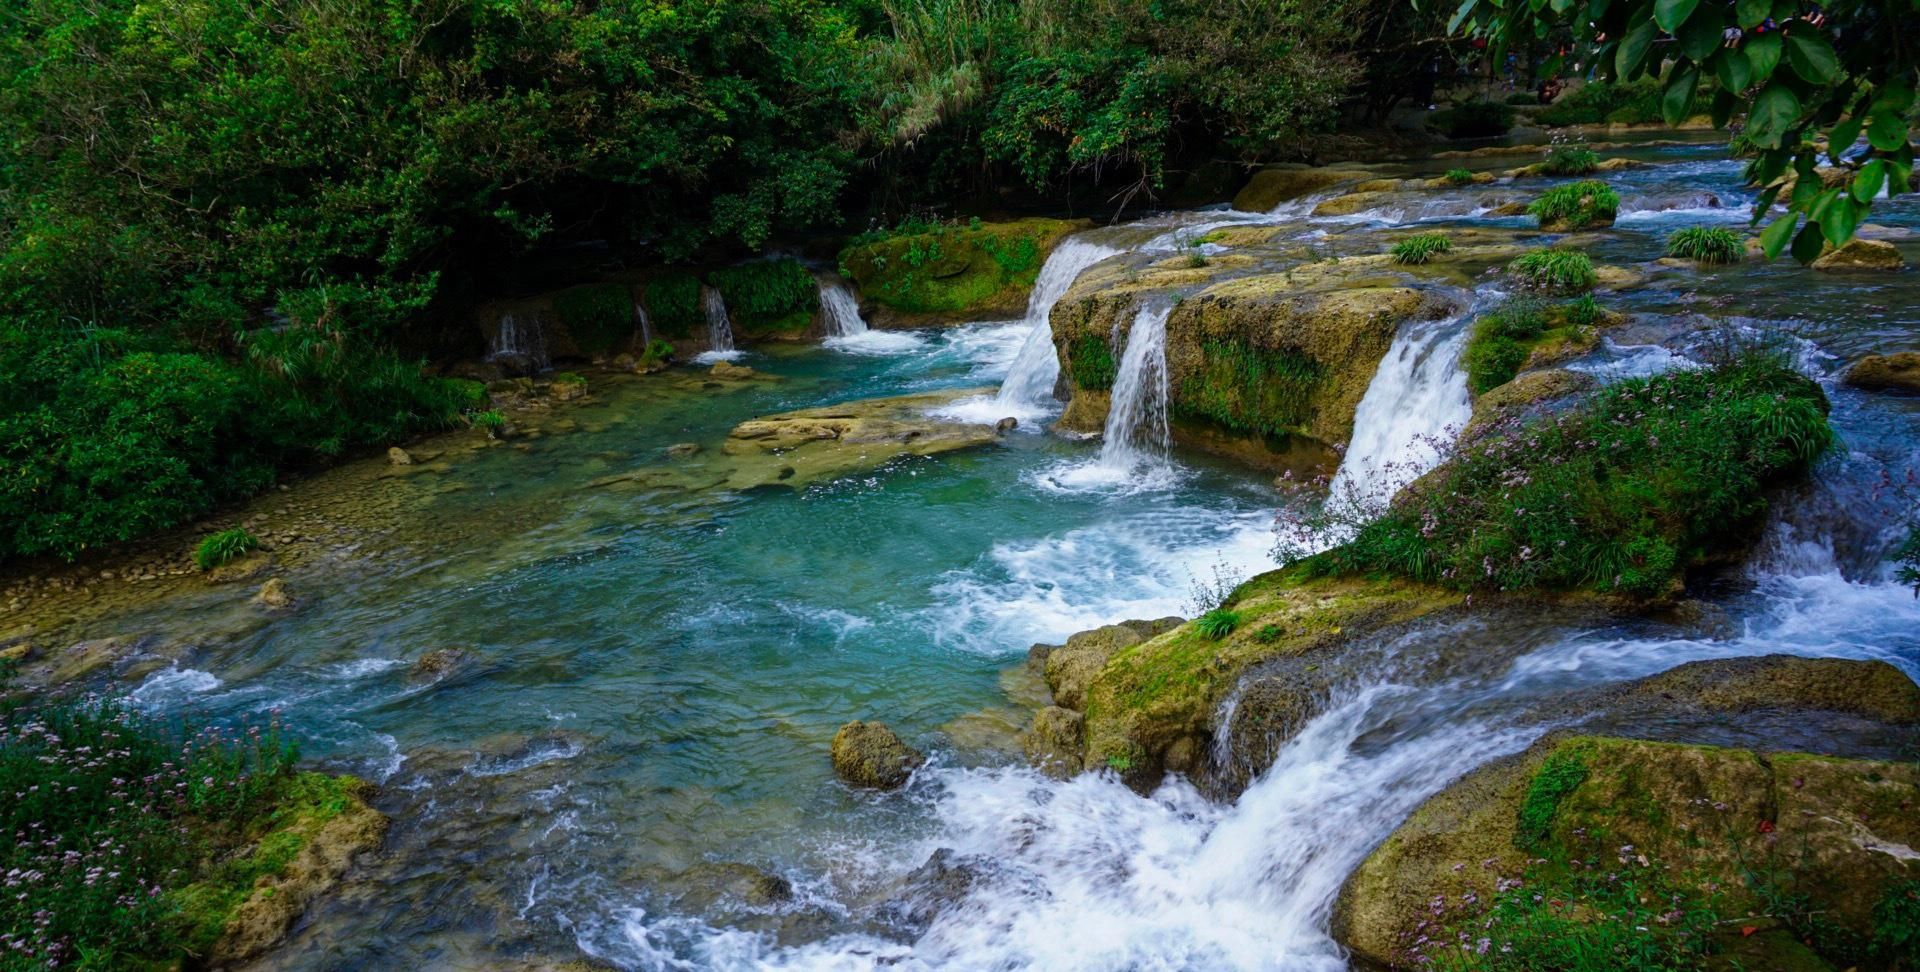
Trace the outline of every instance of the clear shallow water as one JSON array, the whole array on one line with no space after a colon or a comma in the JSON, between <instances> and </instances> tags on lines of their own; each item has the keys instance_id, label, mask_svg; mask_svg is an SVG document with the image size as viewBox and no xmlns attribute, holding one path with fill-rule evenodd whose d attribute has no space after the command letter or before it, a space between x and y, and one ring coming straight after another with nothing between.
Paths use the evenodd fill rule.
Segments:
<instances>
[{"instance_id":1,"label":"clear shallow water","mask_svg":"<svg viewBox=\"0 0 1920 972\"><path fill-rule=\"evenodd\" d=\"M1101 445L1034 434L805 491L693 496L588 488L592 479L662 462L665 445L692 440L714 448L731 425L755 415L861 397L994 382L1011 367L1032 329L1017 322L751 354L746 362L785 380L692 396L641 379L601 389L597 401L570 412L580 431L485 454L446 473L425 510L431 538L351 573L295 579L307 607L263 626L225 626L217 616L134 619L179 633L210 632L199 649L131 688L139 705L226 717L278 707L313 740L309 755L382 781L395 852L319 913L274 964L287 968L479 967L499 958L592 955L626 968L993 969L1335 969L1345 964L1323 926L1344 874L1424 796L1490 757L1520 748L1554 721L1537 714L1541 702L1698 658L1775 652L1881 658L1920 672L1920 605L1877 566L1904 500L1876 487L1920 463L1920 412L1913 400L1859 395L1830 381L1853 355L1913 346L1915 275L1834 279L1783 263L1670 275L1604 302L1642 315L1583 366L1607 378L1679 366L1708 339L1691 322L1706 314L1779 339L1828 384L1843 442L1814 485L1791 496L1754 569L1719 592L1729 629L1718 638L1642 625L1576 629L1477 620L1377 646L1368 677L1347 687L1234 806L1212 805L1177 781L1144 800L1104 776L1045 781L980 743L1019 720L1000 674L1032 643L1123 618L1185 613L1188 583L1222 562L1250 573L1267 565L1274 495L1258 478L1176 454L1166 477L1085 484L1072 474L1099 468ZM1624 197L1649 201L1612 233L1580 238L1599 261L1638 265L1658 256L1669 218L1708 192L1738 214L1737 169L1694 148L1639 153L1671 164L1611 176ZM904 794L855 794L832 782L826 752L833 729L850 718L883 718L935 757ZM986 876L932 924L904 922L884 905L904 876L942 848L970 858ZM1428 415L1386 409L1363 431L1398 451L1402 431L1460 413L1453 385L1409 358L1399 388ZM711 893L715 878L674 874L705 862L746 862L791 880L793 900L769 905ZM1378 252L1377 220L1310 220L1295 208L1269 218L1334 253ZM409 678L420 654L454 645L473 659L438 683ZM1916 207L1906 200L1876 210L1876 223L1913 225ZM1497 220L1421 217L1437 225L1507 225ZM1428 361L1460 331L1434 333Z\"/></svg>"}]
</instances>

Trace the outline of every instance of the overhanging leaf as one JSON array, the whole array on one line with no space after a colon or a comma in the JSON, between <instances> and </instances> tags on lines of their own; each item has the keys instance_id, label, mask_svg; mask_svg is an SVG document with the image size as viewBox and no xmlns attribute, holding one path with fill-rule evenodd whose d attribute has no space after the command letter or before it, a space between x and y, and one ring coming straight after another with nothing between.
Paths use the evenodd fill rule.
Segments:
<instances>
[{"instance_id":1,"label":"overhanging leaf","mask_svg":"<svg viewBox=\"0 0 1920 972\"><path fill-rule=\"evenodd\" d=\"M1715 92L1710 111L1712 122L1715 128L1725 128L1739 104L1738 98L1723 88Z\"/></svg>"},{"instance_id":2,"label":"overhanging leaf","mask_svg":"<svg viewBox=\"0 0 1920 972\"><path fill-rule=\"evenodd\" d=\"M1814 84L1826 84L1832 82L1839 74L1840 70L1837 56L1831 44L1808 24L1786 35L1785 47L1786 57L1794 72L1807 81Z\"/></svg>"},{"instance_id":3,"label":"overhanging leaf","mask_svg":"<svg viewBox=\"0 0 1920 972\"><path fill-rule=\"evenodd\" d=\"M1751 62L1737 50L1724 49L1714 56L1714 69L1723 89L1733 93L1743 92L1749 85L1752 79Z\"/></svg>"},{"instance_id":4,"label":"overhanging leaf","mask_svg":"<svg viewBox=\"0 0 1920 972\"><path fill-rule=\"evenodd\" d=\"M1820 225L1810 220L1803 227L1793 240L1791 251L1795 259L1804 264L1809 263L1818 258L1824 249L1825 242Z\"/></svg>"},{"instance_id":5,"label":"overhanging leaf","mask_svg":"<svg viewBox=\"0 0 1920 972\"><path fill-rule=\"evenodd\" d=\"M1867 126L1868 142L1876 149L1887 152L1896 151L1908 142L1908 124L1902 115L1890 112L1873 114Z\"/></svg>"},{"instance_id":6,"label":"overhanging leaf","mask_svg":"<svg viewBox=\"0 0 1920 972\"><path fill-rule=\"evenodd\" d=\"M1828 204L1820 218L1821 229L1826 241L1836 246L1842 245L1850 239L1867 210L1865 205L1854 200L1849 194L1841 193Z\"/></svg>"},{"instance_id":7,"label":"overhanging leaf","mask_svg":"<svg viewBox=\"0 0 1920 972\"><path fill-rule=\"evenodd\" d=\"M1838 122L1830 129L1828 143L1828 156L1837 162L1856 142L1862 127L1862 121L1858 118L1849 118Z\"/></svg>"},{"instance_id":8,"label":"overhanging leaf","mask_svg":"<svg viewBox=\"0 0 1920 972\"><path fill-rule=\"evenodd\" d=\"M1780 147L1783 137L1797 119L1800 112L1800 99L1793 91L1782 85L1774 84L1767 87L1756 97L1750 110L1747 131L1758 145L1769 148Z\"/></svg>"},{"instance_id":9,"label":"overhanging leaf","mask_svg":"<svg viewBox=\"0 0 1920 972\"><path fill-rule=\"evenodd\" d=\"M1716 8L1709 6L1697 11L1692 18L1685 22L1676 35L1680 49L1688 59L1701 63L1718 49L1722 41L1723 18Z\"/></svg>"},{"instance_id":10,"label":"overhanging leaf","mask_svg":"<svg viewBox=\"0 0 1920 972\"><path fill-rule=\"evenodd\" d=\"M1886 182L1886 164L1884 160L1874 159L1862 167L1856 174L1850 187L1850 192L1853 198L1862 203L1868 203L1879 195Z\"/></svg>"},{"instance_id":11,"label":"overhanging leaf","mask_svg":"<svg viewBox=\"0 0 1920 972\"><path fill-rule=\"evenodd\" d=\"M1781 57L1782 40L1778 33L1767 33L1749 37L1742 47L1749 60L1751 68L1752 82L1756 84L1765 84L1771 77Z\"/></svg>"},{"instance_id":12,"label":"overhanging leaf","mask_svg":"<svg viewBox=\"0 0 1920 972\"><path fill-rule=\"evenodd\" d=\"M1699 77L1699 71L1691 65L1670 73L1662 98L1661 106L1663 118L1669 126L1676 126L1687 118L1691 111L1693 96Z\"/></svg>"},{"instance_id":13,"label":"overhanging leaf","mask_svg":"<svg viewBox=\"0 0 1920 972\"><path fill-rule=\"evenodd\" d=\"M1463 0L1447 24L1447 33L1452 34L1458 31L1460 25L1477 5L1478 0Z\"/></svg>"},{"instance_id":14,"label":"overhanging leaf","mask_svg":"<svg viewBox=\"0 0 1920 972\"><path fill-rule=\"evenodd\" d=\"M1657 31L1656 25L1650 19L1640 22L1625 35L1616 54L1615 66L1618 78L1623 81L1631 80L1644 62Z\"/></svg>"},{"instance_id":15,"label":"overhanging leaf","mask_svg":"<svg viewBox=\"0 0 1920 972\"><path fill-rule=\"evenodd\" d=\"M1770 0L1737 0L1736 7L1736 18L1739 26L1745 30L1750 30L1766 19L1770 11Z\"/></svg>"},{"instance_id":16,"label":"overhanging leaf","mask_svg":"<svg viewBox=\"0 0 1920 972\"><path fill-rule=\"evenodd\" d=\"M1655 0L1653 19L1663 29L1670 33L1677 33L1680 26L1686 22L1699 4L1699 0Z\"/></svg>"},{"instance_id":17,"label":"overhanging leaf","mask_svg":"<svg viewBox=\"0 0 1920 972\"><path fill-rule=\"evenodd\" d=\"M1769 259L1777 258L1786 247L1791 238L1798 219L1797 215L1789 213L1772 222L1760 235L1764 252Z\"/></svg>"}]
</instances>

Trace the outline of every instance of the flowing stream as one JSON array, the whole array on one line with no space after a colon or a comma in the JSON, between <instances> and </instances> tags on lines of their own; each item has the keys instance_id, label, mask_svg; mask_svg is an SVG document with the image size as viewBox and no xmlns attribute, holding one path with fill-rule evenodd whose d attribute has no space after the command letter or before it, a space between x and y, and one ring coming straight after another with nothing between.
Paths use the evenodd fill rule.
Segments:
<instances>
[{"instance_id":1,"label":"flowing stream","mask_svg":"<svg viewBox=\"0 0 1920 972\"><path fill-rule=\"evenodd\" d=\"M1214 759L1250 763L1250 784L1235 802L1215 803L1178 778L1143 799L1103 772L1055 782L1007 752L1036 699L1021 666L1028 646L1122 619L1187 614L1189 585L1215 568L1248 575L1273 566L1275 491L1268 476L1168 448L1165 302L1146 301L1128 326L1102 442L1035 434L795 491L671 492L622 475L673 466L669 446L719 447L730 427L759 415L877 396L1002 384L971 418L988 422L1051 402L1057 371L1048 322L1053 302L1094 262L1167 259L1144 244L1212 224L1268 225L1307 259L1380 253L1383 226L1516 226L1485 214L1488 187L1463 187L1330 219L1290 203L1269 214L1195 213L1064 242L1044 265L1024 319L921 332L859 331L853 294L823 282L829 346L758 345L753 365L773 379L711 389L661 376L609 380L515 446L377 481L366 503L392 522L333 551L333 567L288 578L303 607L265 616L232 587L113 619L90 637L139 637L152 660L122 686L142 708L231 721L280 711L321 765L373 778L395 823L387 851L305 919L274 969L534 967L586 955L625 970L1337 970L1348 966L1327 925L1340 882L1421 800L1472 768L1585 716L1564 699L1691 660L1771 653L1883 659L1920 674L1920 605L1882 563L1909 500L1884 487L1920 470L1920 401L1853 391L1835 377L1857 355L1911 347L1920 325L1916 276L1828 277L1782 263L1704 271L1603 299L1636 320L1572 366L1605 380L1685 365L1711 351L1704 316L1787 342L1828 390L1841 443L1809 486L1781 497L1764 547L1745 571L1703 594L1727 620L1714 635L1643 622L1578 626L1486 611L1370 643L1322 712L1263 765L1223 737ZM1437 459L1429 444L1470 415L1459 361L1474 306L1496 296L1472 276L1439 292L1462 312L1402 328L1361 400L1338 488L1364 496L1392 491ZM1747 205L1736 167L1709 148L1663 147L1636 154L1653 165L1608 175L1634 208L1615 231L1581 241L1600 263L1647 265L1670 229ZM883 719L933 758L901 793L857 793L834 782L826 753L835 728L853 718ZM957 871L944 909L902 907L902 883L938 853ZM1920 225L1910 196L1876 205L1874 221L1903 232ZM707 293L714 351L732 349L724 305ZM463 653L446 675L420 675L416 662L443 647Z\"/></svg>"}]
</instances>

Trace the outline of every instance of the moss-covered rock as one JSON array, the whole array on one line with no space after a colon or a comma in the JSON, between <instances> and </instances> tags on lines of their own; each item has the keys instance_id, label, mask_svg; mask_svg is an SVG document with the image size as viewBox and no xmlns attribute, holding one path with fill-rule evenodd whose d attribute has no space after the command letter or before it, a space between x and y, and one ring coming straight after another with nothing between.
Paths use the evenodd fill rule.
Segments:
<instances>
[{"instance_id":1,"label":"moss-covered rock","mask_svg":"<svg viewBox=\"0 0 1920 972\"><path fill-rule=\"evenodd\" d=\"M913 771L926 761L922 754L908 746L885 723L854 721L843 726L836 732L831 744L832 763L836 774L840 779L854 786L884 790L898 789L910 779Z\"/></svg>"},{"instance_id":2,"label":"moss-covered rock","mask_svg":"<svg viewBox=\"0 0 1920 972\"><path fill-rule=\"evenodd\" d=\"M1694 709L1725 713L1743 713L1766 709L1815 710L1852 715L1888 725L1920 725L1920 685L1887 662L1775 655L1758 657L1692 662L1631 684L1624 692L1633 698L1655 698Z\"/></svg>"},{"instance_id":3,"label":"moss-covered rock","mask_svg":"<svg viewBox=\"0 0 1920 972\"><path fill-rule=\"evenodd\" d=\"M1032 725L1022 736L1023 751L1030 764L1051 776L1063 779L1076 775L1083 769L1084 735L1084 716L1079 712L1057 705L1043 707L1036 715Z\"/></svg>"},{"instance_id":4,"label":"moss-covered rock","mask_svg":"<svg viewBox=\"0 0 1920 972\"><path fill-rule=\"evenodd\" d=\"M1845 382L1853 387L1871 390L1920 393L1920 352L1906 351L1883 355L1868 355L1855 362L1846 372Z\"/></svg>"},{"instance_id":5,"label":"moss-covered rock","mask_svg":"<svg viewBox=\"0 0 1920 972\"><path fill-rule=\"evenodd\" d=\"M1233 209L1249 212L1268 212L1282 203L1344 183L1358 183L1375 177L1366 169L1277 166L1256 171L1247 184L1233 199Z\"/></svg>"},{"instance_id":6,"label":"moss-covered rock","mask_svg":"<svg viewBox=\"0 0 1920 972\"><path fill-rule=\"evenodd\" d=\"M1904 259L1896 246L1890 242L1855 238L1839 248L1828 247L1812 264L1812 269L1828 272L1896 271L1904 268Z\"/></svg>"},{"instance_id":7,"label":"moss-covered rock","mask_svg":"<svg viewBox=\"0 0 1920 972\"><path fill-rule=\"evenodd\" d=\"M930 227L918 232L891 234L852 243L839 254L842 273L857 282L868 322L875 327L903 327L947 324L986 319L1015 319L1023 314L1030 290L1048 253L1066 236L1088 225L1083 221L1032 218L1013 221Z\"/></svg>"},{"instance_id":8,"label":"moss-covered rock","mask_svg":"<svg viewBox=\"0 0 1920 972\"><path fill-rule=\"evenodd\" d=\"M1524 881L1545 888L1558 876L1609 869L1630 880L1676 889L1685 899L1674 908L1711 907L1731 924L1742 915L1768 913L1773 902L1796 897L1820 918L1796 934L1830 960L1851 960L1873 935L1873 911L1894 884L1920 875L1920 769L1906 764L1587 736L1550 737L1524 753L1473 772L1426 802L1354 871L1341 893L1333 922L1336 936L1361 958L1386 964L1401 960L1417 928L1430 935L1471 927L1480 936L1479 910L1514 888L1502 882Z\"/></svg>"},{"instance_id":9,"label":"moss-covered rock","mask_svg":"<svg viewBox=\"0 0 1920 972\"><path fill-rule=\"evenodd\" d=\"M357 855L380 847L389 822L366 804L372 787L357 779L306 773L288 779L274 808L258 821L259 832L242 851L217 863L209 877L176 893L187 925L187 943L192 953L204 955L214 967L233 966L257 957L276 945L305 910L340 881Z\"/></svg>"},{"instance_id":10,"label":"moss-covered rock","mask_svg":"<svg viewBox=\"0 0 1920 972\"><path fill-rule=\"evenodd\" d=\"M1158 782L1170 751L1208 739L1219 729L1210 723L1221 701L1250 667L1279 657L1330 656L1349 640L1460 603L1462 595L1417 585L1349 579L1305 580L1298 571L1274 571L1247 582L1234 593L1228 605L1241 616L1237 627L1223 639L1211 639L1190 623L1114 652L1085 690L1086 767L1115 767L1133 786L1148 787Z\"/></svg>"},{"instance_id":11,"label":"moss-covered rock","mask_svg":"<svg viewBox=\"0 0 1920 972\"><path fill-rule=\"evenodd\" d=\"M1462 435L1468 438L1476 437L1493 425L1506 421L1523 421L1552 403L1567 400L1584 393L1598 384L1592 375L1559 368L1526 372L1483 393L1474 400L1472 416Z\"/></svg>"},{"instance_id":12,"label":"moss-covered rock","mask_svg":"<svg viewBox=\"0 0 1920 972\"><path fill-rule=\"evenodd\" d=\"M1138 305L1150 293L1196 286L1171 310L1167 322L1167 361L1176 441L1270 469L1308 474L1330 470L1335 448L1350 438L1355 409L1401 323L1444 312L1445 305L1414 288L1391 285L1400 281L1384 256L1270 274L1214 280L1222 269L1155 265L1130 276L1096 272L1076 285L1054 308L1052 323L1056 348L1072 397L1056 429L1088 434L1102 429L1107 412L1106 387L1088 382L1089 375L1111 384L1107 362L1118 358Z\"/></svg>"}]
</instances>

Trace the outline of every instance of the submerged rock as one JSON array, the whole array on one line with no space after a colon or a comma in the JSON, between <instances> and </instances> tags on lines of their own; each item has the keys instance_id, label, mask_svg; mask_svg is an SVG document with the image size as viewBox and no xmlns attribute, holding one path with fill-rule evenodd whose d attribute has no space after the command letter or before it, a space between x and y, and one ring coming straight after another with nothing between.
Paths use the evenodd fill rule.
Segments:
<instances>
[{"instance_id":1,"label":"submerged rock","mask_svg":"<svg viewBox=\"0 0 1920 972\"><path fill-rule=\"evenodd\" d=\"M412 465L414 461L413 457L403 448L395 446L387 449L387 456L389 464L397 466L403 466Z\"/></svg>"},{"instance_id":2,"label":"submerged rock","mask_svg":"<svg viewBox=\"0 0 1920 972\"><path fill-rule=\"evenodd\" d=\"M996 864L989 858L960 854L952 849L942 848L933 853L926 862L907 875L900 890L882 909L882 913L912 933L922 931L943 912L962 901L995 870Z\"/></svg>"},{"instance_id":3,"label":"submerged rock","mask_svg":"<svg viewBox=\"0 0 1920 972\"><path fill-rule=\"evenodd\" d=\"M704 447L699 444L691 442L671 444L665 450L668 458L682 459L694 456L702 452Z\"/></svg>"},{"instance_id":4,"label":"submerged rock","mask_svg":"<svg viewBox=\"0 0 1920 972\"><path fill-rule=\"evenodd\" d=\"M1920 393L1920 352L1906 351L1883 355L1869 355L1858 360L1846 371L1845 382L1854 387L1870 390L1894 391Z\"/></svg>"},{"instance_id":5,"label":"submerged rock","mask_svg":"<svg viewBox=\"0 0 1920 972\"><path fill-rule=\"evenodd\" d=\"M991 444L999 438L994 426L947 421L928 414L959 399L987 394L991 389L963 389L860 401L778 414L748 421L735 427L721 448L726 457L727 487L740 489L779 484L795 487L874 469L902 457L934 455Z\"/></svg>"},{"instance_id":6,"label":"submerged rock","mask_svg":"<svg viewBox=\"0 0 1920 972\"><path fill-rule=\"evenodd\" d=\"M995 432L1002 434L1015 430L1019 424L1018 419L1014 417L1006 417L1001 419L995 424Z\"/></svg>"},{"instance_id":7,"label":"submerged rock","mask_svg":"<svg viewBox=\"0 0 1920 972\"><path fill-rule=\"evenodd\" d=\"M418 658L409 670L409 677L416 681L435 681L445 677L464 665L470 660L470 653L464 649L452 647L430 650Z\"/></svg>"},{"instance_id":8,"label":"submerged rock","mask_svg":"<svg viewBox=\"0 0 1920 972\"><path fill-rule=\"evenodd\" d=\"M254 596L253 601L260 606L272 611L282 611L290 609L296 605L296 598L286 585L282 578L275 577L266 581Z\"/></svg>"},{"instance_id":9,"label":"submerged rock","mask_svg":"<svg viewBox=\"0 0 1920 972\"><path fill-rule=\"evenodd\" d=\"M1837 249L1830 247L1810 265L1813 269L1828 272L1876 271L1894 271L1904 268L1904 260L1896 245L1885 241L1855 238Z\"/></svg>"},{"instance_id":10,"label":"submerged rock","mask_svg":"<svg viewBox=\"0 0 1920 972\"><path fill-rule=\"evenodd\" d=\"M255 549L234 560L206 572L204 576L207 584L218 585L234 583L255 579L272 567L275 561L271 553Z\"/></svg>"},{"instance_id":11,"label":"submerged rock","mask_svg":"<svg viewBox=\"0 0 1920 972\"><path fill-rule=\"evenodd\" d=\"M1625 698L1652 699L1716 712L1741 713L1764 709L1815 710L1852 715L1890 725L1920 725L1920 686L1893 665L1879 661L1773 655L1761 657L1696 661L1634 683L1621 691Z\"/></svg>"},{"instance_id":12,"label":"submerged rock","mask_svg":"<svg viewBox=\"0 0 1920 972\"><path fill-rule=\"evenodd\" d=\"M832 761L836 775L850 785L881 790L897 789L910 780L913 771L925 762L925 756L906 745L885 723L854 721L843 726L836 732L831 744Z\"/></svg>"}]
</instances>

